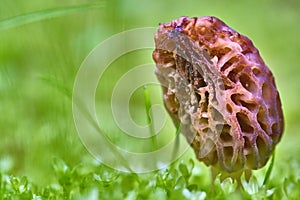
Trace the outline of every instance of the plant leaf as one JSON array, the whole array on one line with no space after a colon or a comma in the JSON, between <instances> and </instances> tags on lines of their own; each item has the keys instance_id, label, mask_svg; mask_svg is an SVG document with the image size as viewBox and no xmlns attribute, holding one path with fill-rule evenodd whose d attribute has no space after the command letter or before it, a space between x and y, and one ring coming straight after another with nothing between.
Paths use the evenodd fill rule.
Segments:
<instances>
[{"instance_id":1,"label":"plant leaf","mask_svg":"<svg viewBox=\"0 0 300 200\"><path fill-rule=\"evenodd\" d=\"M266 185L268 181L272 171L274 163L275 157L275 152L274 150L272 157L271 162L267 170L263 183L263 185Z\"/></svg>"},{"instance_id":2,"label":"plant leaf","mask_svg":"<svg viewBox=\"0 0 300 200\"><path fill-rule=\"evenodd\" d=\"M97 3L95 4L87 4L68 7L59 8L55 8L38 11L29 13L22 14L15 16L6 19L0 20L0 30L8 29L27 24L43 20L52 18L64 16L71 13L88 9L104 7L104 3Z\"/></svg>"}]
</instances>

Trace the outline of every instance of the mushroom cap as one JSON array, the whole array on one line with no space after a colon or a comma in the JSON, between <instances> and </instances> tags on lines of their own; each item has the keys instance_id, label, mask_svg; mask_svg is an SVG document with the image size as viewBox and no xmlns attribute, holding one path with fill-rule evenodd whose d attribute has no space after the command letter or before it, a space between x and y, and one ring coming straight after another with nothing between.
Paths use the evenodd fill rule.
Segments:
<instances>
[{"instance_id":1,"label":"mushroom cap","mask_svg":"<svg viewBox=\"0 0 300 200\"><path fill-rule=\"evenodd\" d=\"M202 161L207 165L212 165L225 172L230 173L260 168L266 164L276 145L280 140L283 130L283 116L279 94L276 88L273 75L262 59L259 53L250 40L232 29L216 17L206 17L196 18L180 17L179 19L166 23L160 24L155 37L155 49L153 53L153 58L156 64L156 75L162 86L164 103L175 125L181 124L181 131L194 150L198 160Z\"/></svg>"}]
</instances>

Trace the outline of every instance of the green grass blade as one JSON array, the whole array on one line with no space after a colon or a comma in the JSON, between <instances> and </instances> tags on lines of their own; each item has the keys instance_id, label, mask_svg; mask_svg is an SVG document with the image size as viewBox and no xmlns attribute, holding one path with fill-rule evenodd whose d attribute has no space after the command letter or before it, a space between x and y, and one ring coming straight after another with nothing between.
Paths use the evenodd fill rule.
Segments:
<instances>
[{"instance_id":1,"label":"green grass blade","mask_svg":"<svg viewBox=\"0 0 300 200\"><path fill-rule=\"evenodd\" d=\"M153 120L152 122L153 116L151 110L152 102L151 104L150 94L149 90L145 84L144 86L144 98L146 111L147 119L147 124L149 125L153 148L156 150L157 148L157 139L155 135L154 126Z\"/></svg>"},{"instance_id":2,"label":"green grass blade","mask_svg":"<svg viewBox=\"0 0 300 200\"><path fill-rule=\"evenodd\" d=\"M102 130L97 121L96 122L94 118L92 115L88 110L84 104L82 102L75 99L74 98L73 102L81 111L86 118L89 122L101 136L103 140L109 140L105 134L104 135L105 131ZM127 159L118 151L117 152L116 148L113 143L109 142L106 142L105 144L108 149L108 151L113 152L116 159L120 161L122 164L129 172L134 173L134 171L133 171L128 163ZM100 143L99 145L101 145Z\"/></svg>"},{"instance_id":3,"label":"green grass blade","mask_svg":"<svg viewBox=\"0 0 300 200\"><path fill-rule=\"evenodd\" d=\"M96 8L104 7L104 3L99 3L95 4L87 4L75 6L59 8L55 8L44 10L28 13L23 14L11 17L6 19L0 20L0 30L8 29L11 28L31 23L47 19L64 16L70 14L74 12L81 11L89 9Z\"/></svg>"},{"instance_id":4,"label":"green grass blade","mask_svg":"<svg viewBox=\"0 0 300 200\"><path fill-rule=\"evenodd\" d=\"M274 150L271 161L270 166L269 166L264 179L263 184L263 185L267 184L267 180L268 181L272 171L274 163L275 157L275 152Z\"/></svg>"},{"instance_id":5,"label":"green grass blade","mask_svg":"<svg viewBox=\"0 0 300 200\"><path fill-rule=\"evenodd\" d=\"M178 152L179 147L180 143L180 136L181 124L180 122L176 128L176 133L175 133L176 135L174 146L172 154L172 159L175 159Z\"/></svg>"},{"instance_id":6,"label":"green grass blade","mask_svg":"<svg viewBox=\"0 0 300 200\"><path fill-rule=\"evenodd\" d=\"M72 92L63 82L59 80L55 77L51 76L48 76L40 75L38 78L44 82L46 84L56 89L70 99L72 99Z\"/></svg>"}]
</instances>

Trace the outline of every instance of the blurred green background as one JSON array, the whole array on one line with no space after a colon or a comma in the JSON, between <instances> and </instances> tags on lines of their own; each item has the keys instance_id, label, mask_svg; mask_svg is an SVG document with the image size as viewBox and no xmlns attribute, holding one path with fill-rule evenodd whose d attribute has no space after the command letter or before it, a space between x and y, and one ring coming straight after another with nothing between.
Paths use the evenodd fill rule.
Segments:
<instances>
[{"instance_id":1,"label":"blurred green background","mask_svg":"<svg viewBox=\"0 0 300 200\"><path fill-rule=\"evenodd\" d=\"M300 130L299 120L300 116L299 98L300 90L300 69L299 65L300 41L300 27L298 26L300 17L300 2L296 0L290 0L240 1L236 0L210 1L195 0L175 1L167 0L163 1L153 0L144 1L132 0L89 1L85 0L65 1L2 0L0 4L0 24L8 18L22 14L54 8L61 8L91 3L100 3L104 5L98 8L84 9L61 16L0 30L0 172L26 175L31 179L43 184L51 182L53 175L51 164L53 157L59 157L65 160L68 164L73 165L92 158L81 143L76 131L72 116L72 108L71 93L76 73L84 59L96 45L114 34L134 28L147 27L157 27L159 22L167 22L184 15L191 17L195 16L214 15L242 34L248 36L259 50L264 60L273 72L282 101L285 119L285 130L282 140L278 146L274 173L284 173L284 165L300 161L300 138L298 134ZM108 86L104 91L99 91L104 99L98 98L100 116L102 109L109 109L109 101L110 90L119 77L133 66L153 62L151 56L151 50L146 50L142 52L134 52L117 60L107 72L107 78L102 81ZM142 89L134 94L131 110L134 116L144 116L145 118L136 117L138 123L145 124L147 120L144 113ZM161 103L159 87L150 87L153 100ZM165 142L170 139L175 130L169 119L166 131ZM114 123L108 120L103 129L108 131L117 130ZM120 140L115 133L113 140Z\"/></svg>"}]
</instances>

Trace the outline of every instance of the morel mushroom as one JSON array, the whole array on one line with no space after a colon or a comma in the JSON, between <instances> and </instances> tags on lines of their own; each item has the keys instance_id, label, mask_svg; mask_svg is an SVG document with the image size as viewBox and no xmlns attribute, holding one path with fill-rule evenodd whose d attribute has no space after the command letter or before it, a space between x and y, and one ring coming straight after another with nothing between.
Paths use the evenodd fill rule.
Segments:
<instances>
[{"instance_id":1,"label":"morel mushroom","mask_svg":"<svg viewBox=\"0 0 300 200\"><path fill-rule=\"evenodd\" d=\"M276 145L280 140L283 130L283 116L279 94L276 88L273 75L260 56L258 51L249 39L230 28L223 22L215 17L206 17L196 18L180 17L179 19L160 25L155 37L156 48L153 53L153 58L156 63L156 75L162 86L165 106L176 126L181 124L181 130L194 150L198 160L202 161L207 165L211 165L229 176L236 174L240 174L244 171L260 168L266 164Z\"/></svg>"}]
</instances>

